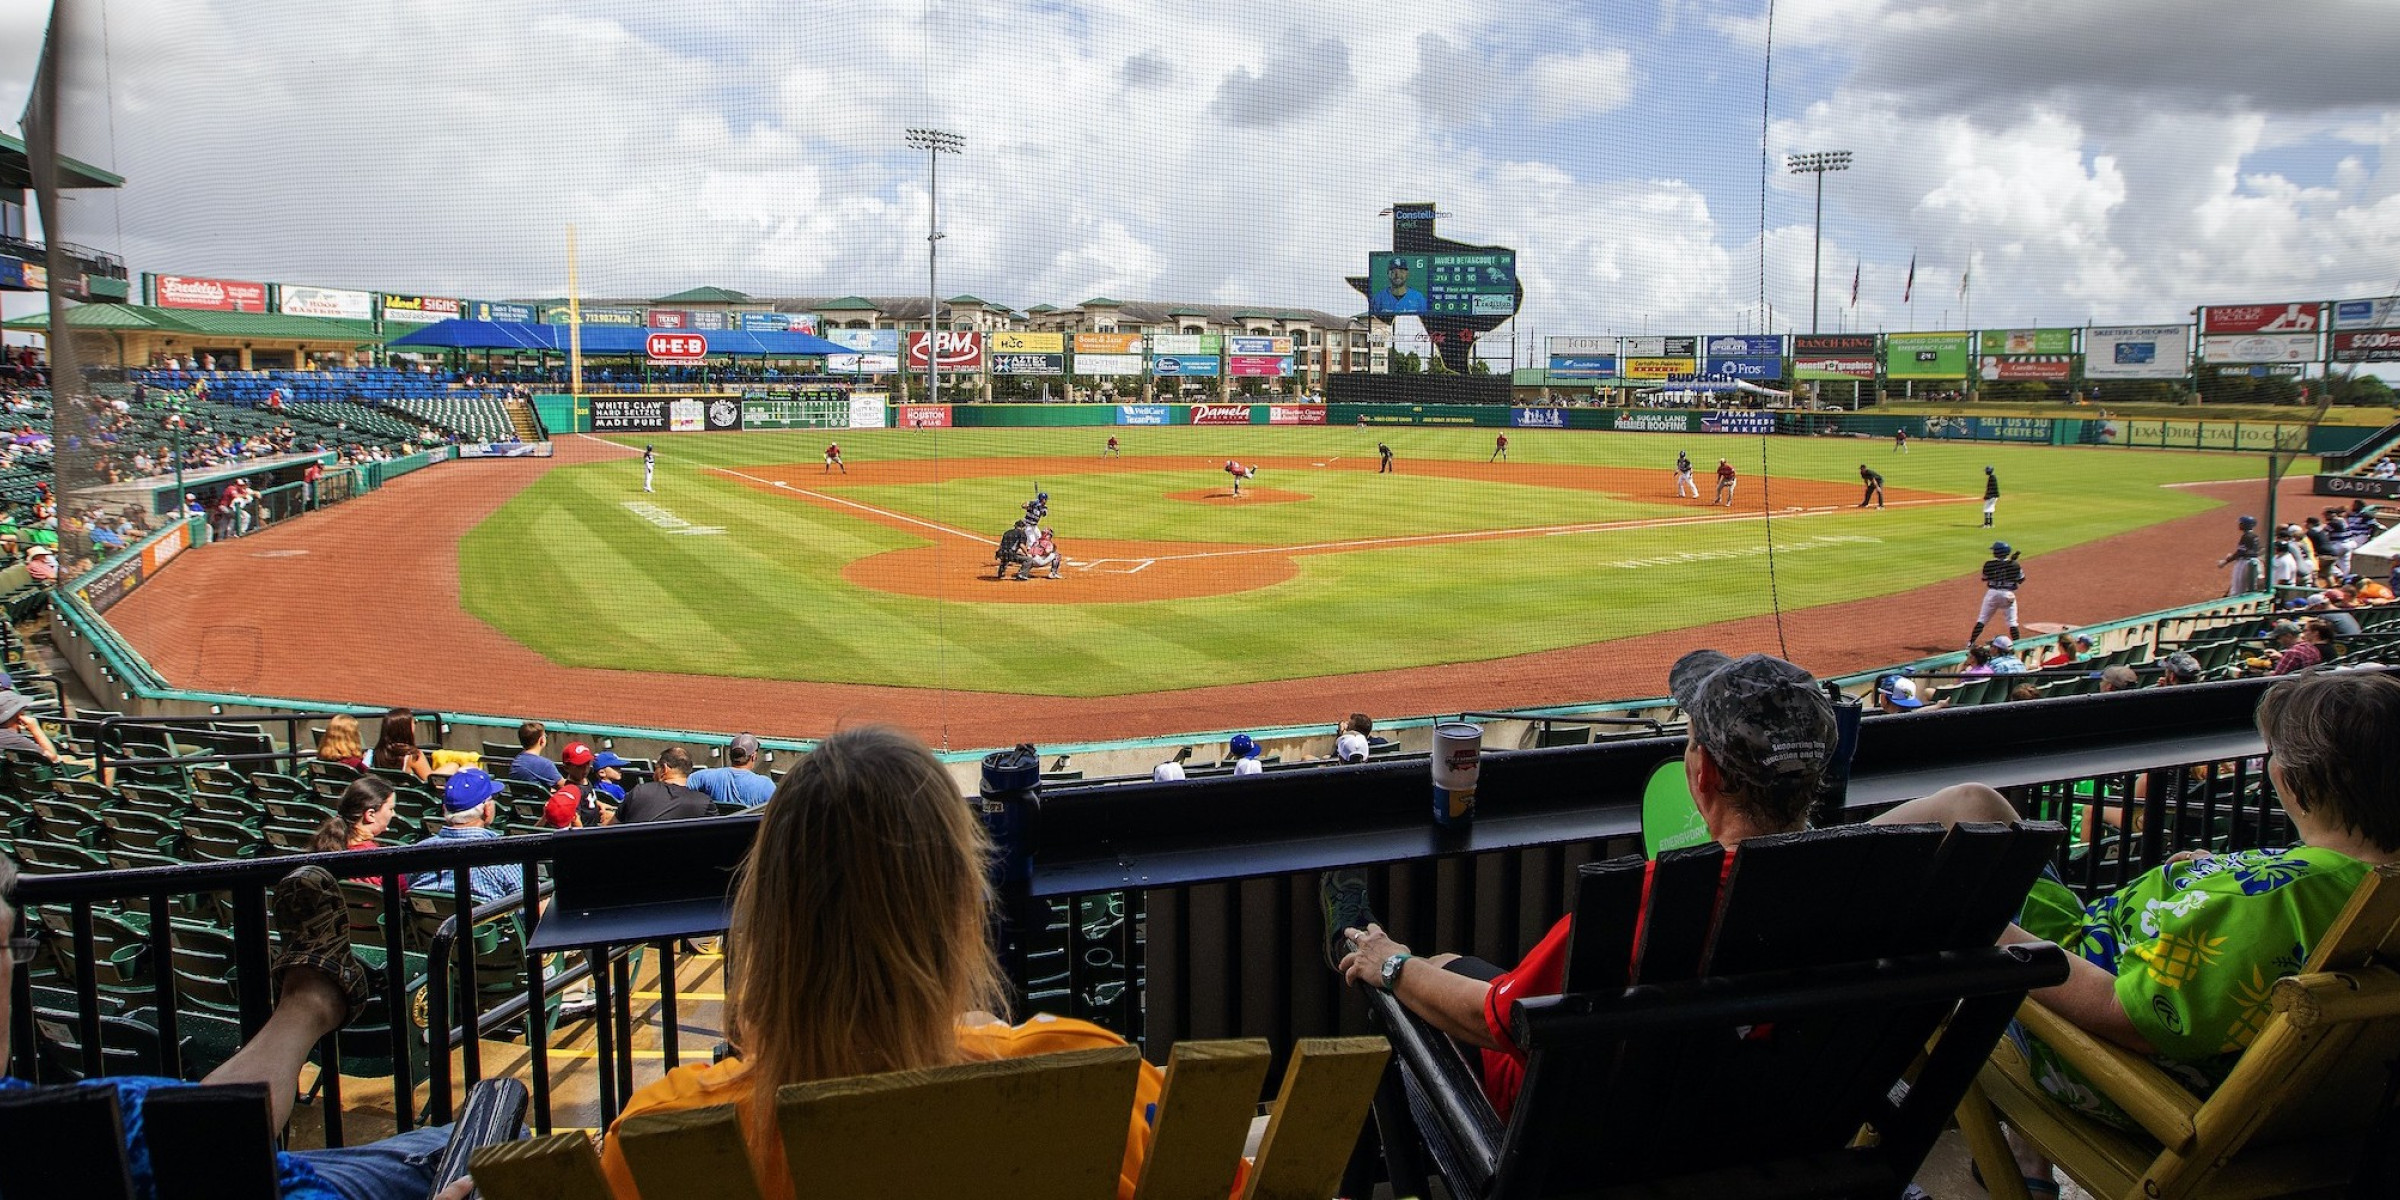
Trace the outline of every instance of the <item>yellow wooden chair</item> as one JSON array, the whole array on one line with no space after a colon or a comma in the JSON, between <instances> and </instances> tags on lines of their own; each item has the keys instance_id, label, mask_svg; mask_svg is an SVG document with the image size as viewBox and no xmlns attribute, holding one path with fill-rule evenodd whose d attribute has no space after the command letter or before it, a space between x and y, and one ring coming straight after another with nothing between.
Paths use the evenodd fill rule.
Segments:
<instances>
[{"instance_id":1,"label":"yellow wooden chair","mask_svg":"<svg viewBox=\"0 0 2400 1200\"><path fill-rule=\"evenodd\" d=\"M2093 1037L2030 999L2018 1015L2029 1034L2046 1043L2141 1126L2147 1136L2133 1135L2073 1113L2043 1093L2013 1043L2000 1044L1960 1106L1960 1124L1989 1190L1999 1200L2027 1200L2027 1194L1994 1114L2094 1196L2135 1200L2212 1200L2289 1195L2344 1186L2357 1164L2366 1132L2387 1110L2400 1057L2400 975L2389 965L2400 959L2400 866L2382 866L2363 883L2301 972L2274 984L2271 1016L2224 1083L2202 1100L2144 1058Z\"/></svg>"},{"instance_id":2,"label":"yellow wooden chair","mask_svg":"<svg viewBox=\"0 0 2400 1200\"><path fill-rule=\"evenodd\" d=\"M1138 1068L1138 1050L1128 1046L790 1085L778 1092L778 1120L798 1197L890 1198L973 1197L979 1200L1107 1200L1115 1195ZM1264 1040L1180 1043L1171 1055L1138 1194L1140 1200L1227 1200L1270 1061ZM1303 1040L1291 1058L1242 1196L1246 1200L1328 1200L1337 1188L1389 1055L1383 1038ZM761 1195L732 1105L626 1119L614 1132L645 1200L692 1196L753 1200ZM579 1132L485 1148L471 1162L478 1190L488 1200L612 1200L588 1136Z\"/></svg>"}]
</instances>

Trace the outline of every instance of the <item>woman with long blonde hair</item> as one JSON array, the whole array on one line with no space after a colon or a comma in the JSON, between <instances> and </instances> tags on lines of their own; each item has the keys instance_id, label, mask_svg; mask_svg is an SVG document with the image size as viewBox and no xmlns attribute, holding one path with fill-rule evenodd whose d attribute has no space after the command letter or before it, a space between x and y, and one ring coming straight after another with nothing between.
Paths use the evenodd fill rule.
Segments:
<instances>
[{"instance_id":1,"label":"woman with long blonde hair","mask_svg":"<svg viewBox=\"0 0 2400 1200\"><path fill-rule=\"evenodd\" d=\"M728 1035L738 1054L714 1065L680 1067L632 1096L620 1117L735 1103L742 1113L754 1169L767 1200L793 1196L774 1118L775 1092L782 1084L1124 1044L1116 1035L1084 1021L1039 1017L1015 1028L1002 1022L1007 986L986 930L994 899L986 879L990 847L979 820L941 765L914 737L888 728L864 728L832 736L790 772L769 802L737 884L729 936ZM1130 1196L1149 1142L1144 1108L1158 1099L1160 1076L1145 1064L1132 1109L1119 1195ZM636 1196L632 1177L613 1137L603 1152L604 1169L619 1198Z\"/></svg>"},{"instance_id":2,"label":"woman with long blonde hair","mask_svg":"<svg viewBox=\"0 0 2400 1200\"><path fill-rule=\"evenodd\" d=\"M362 740L356 717L348 714L336 714L329 719L317 747L316 760L335 762L360 770L364 769Z\"/></svg>"}]
</instances>

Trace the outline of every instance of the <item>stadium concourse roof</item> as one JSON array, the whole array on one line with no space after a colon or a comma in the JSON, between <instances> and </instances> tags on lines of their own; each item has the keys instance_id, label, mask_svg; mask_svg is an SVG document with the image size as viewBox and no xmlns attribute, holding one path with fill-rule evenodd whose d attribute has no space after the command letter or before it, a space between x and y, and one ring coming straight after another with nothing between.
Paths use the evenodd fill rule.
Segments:
<instances>
[{"instance_id":1,"label":"stadium concourse roof","mask_svg":"<svg viewBox=\"0 0 2400 1200\"><path fill-rule=\"evenodd\" d=\"M21 191L33 188L31 166L26 143L18 138L0 132L0 190ZM117 188L123 185L124 177L61 155L59 162L62 169L59 185L66 188Z\"/></svg>"},{"instance_id":2,"label":"stadium concourse roof","mask_svg":"<svg viewBox=\"0 0 2400 1200\"><path fill-rule=\"evenodd\" d=\"M261 313L199 311L124 304L97 303L80 305L68 310L68 324L77 330L129 331L271 340L358 344L381 343L388 337L368 321ZM2 329L48 333L49 315L44 311L6 322Z\"/></svg>"},{"instance_id":3,"label":"stadium concourse roof","mask_svg":"<svg viewBox=\"0 0 2400 1200\"><path fill-rule=\"evenodd\" d=\"M664 332L705 336L711 354L805 357L850 354L857 352L813 335L788 331L663 331L640 327L583 325L579 343L583 354L642 354L650 334ZM571 348L566 326L452 319L416 327L387 341L393 348L494 349L526 349L565 353Z\"/></svg>"}]
</instances>

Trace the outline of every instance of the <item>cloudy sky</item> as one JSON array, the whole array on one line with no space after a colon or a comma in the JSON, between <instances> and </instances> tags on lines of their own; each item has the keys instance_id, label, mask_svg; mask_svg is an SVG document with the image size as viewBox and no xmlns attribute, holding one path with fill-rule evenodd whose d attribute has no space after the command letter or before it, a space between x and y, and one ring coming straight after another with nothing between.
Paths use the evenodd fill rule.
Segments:
<instances>
[{"instance_id":1,"label":"cloudy sky","mask_svg":"<svg viewBox=\"0 0 2400 1200\"><path fill-rule=\"evenodd\" d=\"M1808 329L1813 192L1779 169L1762 176L1762 101L1768 163L1800 150L1850 149L1856 165L1825 184L1823 327L1876 329L2006 325L2181 320L2194 304L2383 295L2400 289L2400 4L2392 0L2007 0L1782 0L1772 14L1772 93L1764 89L1769 16L1761 0L1636 0L1548 5L1509 0L1226 0L1206 7L1125 0L816 0L808 5L245 0L75 0L69 152L128 176L126 190L78 200L68 240L121 250L136 269L494 298L560 292L565 226L579 227L585 291L658 295L701 283L771 294L915 292L924 286L925 160L902 146L903 128L929 122L964 134L967 153L942 163L943 287L1023 307L1106 295L1359 309L1343 282L1389 234L1377 211L1393 201L1437 200L1448 236L1516 247L1529 298L1517 328L1527 335L1674 332ZM43 5L0 5L0 117L12 122L29 85ZM1901 298L1911 256L1917 261L1914 314Z\"/></svg>"}]
</instances>

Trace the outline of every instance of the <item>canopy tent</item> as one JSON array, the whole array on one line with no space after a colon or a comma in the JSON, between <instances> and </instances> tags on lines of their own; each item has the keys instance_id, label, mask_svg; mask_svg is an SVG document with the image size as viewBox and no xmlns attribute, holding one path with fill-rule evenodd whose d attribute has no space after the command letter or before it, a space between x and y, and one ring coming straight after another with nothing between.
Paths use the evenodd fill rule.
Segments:
<instances>
[{"instance_id":1,"label":"canopy tent","mask_svg":"<svg viewBox=\"0 0 2400 1200\"><path fill-rule=\"evenodd\" d=\"M1742 380L1705 380L1701 381L1675 382L1644 389L1644 395L1662 392L1693 393L1742 392L1776 398L1789 398L1792 393L1768 388Z\"/></svg>"},{"instance_id":2,"label":"canopy tent","mask_svg":"<svg viewBox=\"0 0 2400 1200\"><path fill-rule=\"evenodd\" d=\"M850 354L856 352L814 335L793 331L685 330L656 330L642 327L582 325L579 348L586 355L643 355L649 334L662 332L705 337L710 355L757 356L792 358ZM570 349L569 326L451 319L426 325L389 341L393 349L533 350L564 353Z\"/></svg>"}]
</instances>

